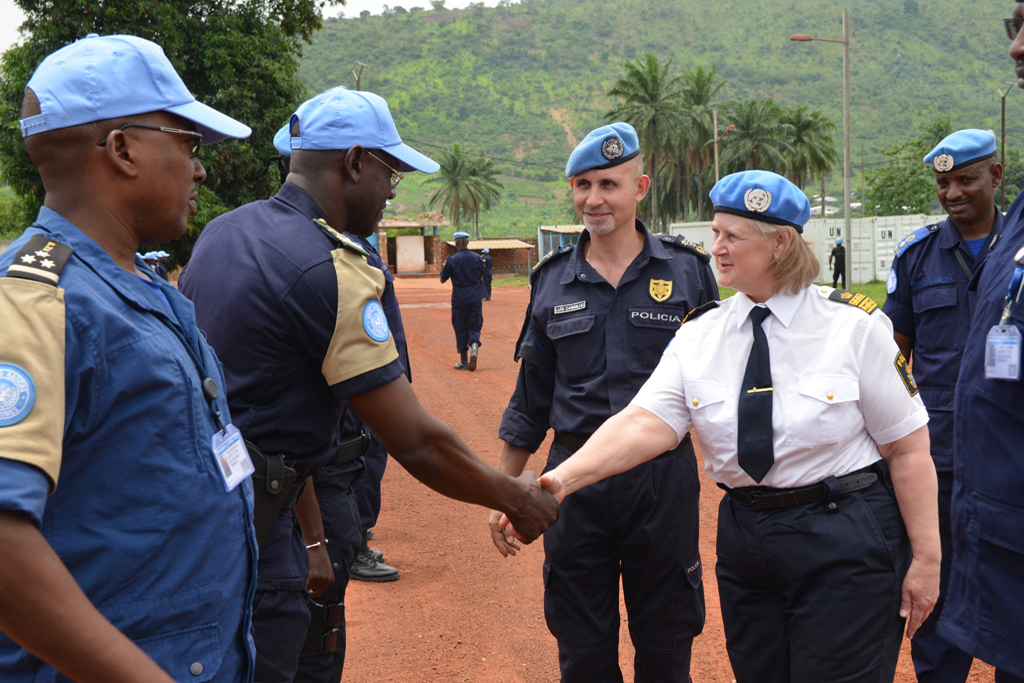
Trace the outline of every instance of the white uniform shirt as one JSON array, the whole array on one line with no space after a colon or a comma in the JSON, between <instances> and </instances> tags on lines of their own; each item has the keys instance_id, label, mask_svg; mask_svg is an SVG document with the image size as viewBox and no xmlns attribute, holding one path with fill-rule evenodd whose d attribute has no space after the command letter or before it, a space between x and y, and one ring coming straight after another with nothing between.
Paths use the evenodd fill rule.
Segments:
<instances>
[{"instance_id":1,"label":"white uniform shirt","mask_svg":"<svg viewBox=\"0 0 1024 683\"><path fill-rule=\"evenodd\" d=\"M881 458L876 445L894 442L928 423L927 411L918 395L910 396L909 382L896 367L899 350L893 339L891 321L878 309L870 315L852 305L828 300L832 288L811 285L795 295L778 294L765 302L772 314L762 323L769 343L773 388L772 418L775 463L760 485L783 488L812 485L831 475L839 476L863 468ZM694 426L704 456L706 472L714 480L732 488L758 485L737 464L737 417L739 396L753 337L749 313L755 304L740 292L716 308L683 325L668 346L659 365L631 403L650 411L673 428L680 440Z\"/></svg>"}]
</instances>

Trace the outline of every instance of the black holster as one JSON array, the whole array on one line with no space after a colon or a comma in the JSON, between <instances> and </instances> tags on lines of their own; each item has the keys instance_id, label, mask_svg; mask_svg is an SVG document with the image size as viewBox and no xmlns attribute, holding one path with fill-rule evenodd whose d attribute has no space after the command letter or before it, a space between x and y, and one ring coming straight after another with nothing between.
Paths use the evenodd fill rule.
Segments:
<instances>
[{"instance_id":1,"label":"black holster","mask_svg":"<svg viewBox=\"0 0 1024 683\"><path fill-rule=\"evenodd\" d=\"M296 471L286 463L283 455L265 456L252 442L246 441L245 443L255 470L252 476L254 491L254 523L258 547L262 549L279 514L289 502L293 505L295 501L294 486L297 475Z\"/></svg>"},{"instance_id":2,"label":"black holster","mask_svg":"<svg viewBox=\"0 0 1024 683\"><path fill-rule=\"evenodd\" d=\"M317 602L307 594L306 598L311 617L306 639L299 656L306 656L331 653L338 647L341 629L344 623L344 603L322 604Z\"/></svg>"}]
</instances>

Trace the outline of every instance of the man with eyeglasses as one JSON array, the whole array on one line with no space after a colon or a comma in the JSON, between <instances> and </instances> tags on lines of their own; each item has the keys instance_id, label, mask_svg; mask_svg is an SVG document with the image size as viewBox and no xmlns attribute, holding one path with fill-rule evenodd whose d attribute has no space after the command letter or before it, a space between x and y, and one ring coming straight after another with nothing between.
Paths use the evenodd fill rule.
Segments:
<instances>
[{"instance_id":1,"label":"man with eyeglasses","mask_svg":"<svg viewBox=\"0 0 1024 683\"><path fill-rule=\"evenodd\" d=\"M184 235L206 172L196 156L200 144L250 136L250 128L194 100L159 46L134 36L89 36L49 55L37 68L25 91L20 124L28 154L39 169L47 193L36 222L0 256L0 654L0 680L97 682L251 681L255 654L250 633L250 600L255 587L256 551L246 455L235 442L218 361L197 329L192 304L157 277L137 253L140 244L158 244Z\"/></svg>"},{"instance_id":2,"label":"man with eyeglasses","mask_svg":"<svg viewBox=\"0 0 1024 683\"><path fill-rule=\"evenodd\" d=\"M316 599L335 581L310 474L322 468L346 462L363 454L362 439L342 439L339 427L346 406L351 406L387 446L387 451L418 479L448 497L510 511L527 526L530 539L538 536L557 518L557 504L531 473L514 479L481 462L454 432L424 411L408 383L380 300L385 284L384 272L368 263L366 250L341 233L370 234L406 171L437 172L439 165L402 142L385 101L375 94L336 87L300 105L289 120L290 169L285 182L273 198L248 204L211 221L197 242L180 281L182 292L194 302L200 327L224 359L230 407L259 464L267 469L256 482L257 535L262 537L253 619L257 651L256 682L275 683L294 680L311 615L305 598ZM320 603L326 629L316 648L325 655L336 645L342 605ZM265 529L259 521L270 505L280 509Z\"/></svg>"},{"instance_id":3,"label":"man with eyeglasses","mask_svg":"<svg viewBox=\"0 0 1024 683\"><path fill-rule=\"evenodd\" d=\"M460 355L460 361L454 365L454 370L464 370L475 371L477 366L481 332L483 323L482 301L487 295L484 282L485 262L480 255L468 249L469 234L463 231L459 231L454 234L455 252L446 259L440 274L440 281L444 283L451 279L452 285L451 310L451 321L455 333L457 350Z\"/></svg>"},{"instance_id":4,"label":"man with eyeglasses","mask_svg":"<svg viewBox=\"0 0 1024 683\"><path fill-rule=\"evenodd\" d=\"M996 667L995 680L999 683L1021 683L1024 679L1024 510L1024 384L1021 379L1021 339L1024 332L1024 193L1020 194L1005 214L999 240L989 246L983 269L973 275L970 289L975 290L974 311L964 349L954 396L954 477L951 508L953 558L943 610L936 633L966 652ZM1021 32L1024 5L1016 4L1012 18L1005 20L1020 86L1024 88L1024 36Z\"/></svg>"}]
</instances>

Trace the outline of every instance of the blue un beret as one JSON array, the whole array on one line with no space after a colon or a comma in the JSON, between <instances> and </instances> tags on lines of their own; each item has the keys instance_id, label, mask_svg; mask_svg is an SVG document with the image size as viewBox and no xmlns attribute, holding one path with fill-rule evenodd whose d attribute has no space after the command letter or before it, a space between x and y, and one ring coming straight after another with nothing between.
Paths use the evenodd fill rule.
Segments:
<instances>
[{"instance_id":1,"label":"blue un beret","mask_svg":"<svg viewBox=\"0 0 1024 683\"><path fill-rule=\"evenodd\" d=\"M993 132L977 129L964 129L953 133L945 138L930 152L923 159L923 163L932 165L935 171L939 173L954 171L995 156L996 152L996 138Z\"/></svg>"},{"instance_id":2,"label":"blue un beret","mask_svg":"<svg viewBox=\"0 0 1024 683\"><path fill-rule=\"evenodd\" d=\"M468 239L470 236L468 232L460 231L459 232L455 232L453 236L454 239L464 239L462 238Z\"/></svg>"},{"instance_id":3,"label":"blue un beret","mask_svg":"<svg viewBox=\"0 0 1024 683\"><path fill-rule=\"evenodd\" d=\"M639 141L635 130L629 123L617 122L596 129L588 134L571 153L567 163L565 175L570 178L587 170L612 168L637 156L640 152Z\"/></svg>"},{"instance_id":4,"label":"blue un beret","mask_svg":"<svg viewBox=\"0 0 1024 683\"><path fill-rule=\"evenodd\" d=\"M710 195L716 213L728 213L778 225L790 225L800 234L811 215L809 201L803 191L784 177L768 171L754 170L731 174L724 177L712 188Z\"/></svg>"}]
</instances>

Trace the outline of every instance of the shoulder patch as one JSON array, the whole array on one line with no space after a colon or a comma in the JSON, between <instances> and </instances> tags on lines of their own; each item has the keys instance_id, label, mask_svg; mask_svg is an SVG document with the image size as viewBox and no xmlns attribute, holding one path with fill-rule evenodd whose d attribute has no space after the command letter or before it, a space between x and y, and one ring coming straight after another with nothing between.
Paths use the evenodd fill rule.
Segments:
<instances>
[{"instance_id":1,"label":"shoulder patch","mask_svg":"<svg viewBox=\"0 0 1024 683\"><path fill-rule=\"evenodd\" d=\"M536 271L556 257L569 252L572 250L574 245L566 245L550 251L533 267L533 271Z\"/></svg>"},{"instance_id":2,"label":"shoulder patch","mask_svg":"<svg viewBox=\"0 0 1024 683\"><path fill-rule=\"evenodd\" d=\"M894 249L895 256L898 258L904 254L911 246L921 241L938 231L940 224L936 223L931 225L925 226L918 229L903 239Z\"/></svg>"},{"instance_id":3,"label":"shoulder patch","mask_svg":"<svg viewBox=\"0 0 1024 683\"><path fill-rule=\"evenodd\" d=\"M711 256L707 250L702 246L680 235L660 235L658 239L667 244L671 244L677 247L682 248L696 254L705 263L710 262Z\"/></svg>"},{"instance_id":4,"label":"shoulder patch","mask_svg":"<svg viewBox=\"0 0 1024 683\"><path fill-rule=\"evenodd\" d=\"M63 268L70 257L75 252L72 248L41 235L35 235L18 251L8 269L6 276L32 280L56 286Z\"/></svg>"},{"instance_id":5,"label":"shoulder patch","mask_svg":"<svg viewBox=\"0 0 1024 683\"><path fill-rule=\"evenodd\" d=\"M691 310L684 318L681 324L685 324L686 322L691 321L699 317L705 313L716 308L720 305L718 301L713 300L699 306Z\"/></svg>"},{"instance_id":6,"label":"shoulder patch","mask_svg":"<svg viewBox=\"0 0 1024 683\"><path fill-rule=\"evenodd\" d=\"M380 302L376 299L370 299L364 306L362 312L362 321L364 330L370 338L379 343L387 341L390 335L390 331L387 319Z\"/></svg>"},{"instance_id":7,"label":"shoulder patch","mask_svg":"<svg viewBox=\"0 0 1024 683\"><path fill-rule=\"evenodd\" d=\"M912 374L908 368L906 360L901 352L898 350L894 361L894 365L904 384L910 396L916 396L919 392L918 388Z\"/></svg>"},{"instance_id":8,"label":"shoulder patch","mask_svg":"<svg viewBox=\"0 0 1024 683\"><path fill-rule=\"evenodd\" d=\"M838 289L834 289L828 294L827 298L831 301L848 304L865 312L870 314L876 310L878 306L872 299L862 294ZM823 295L829 288L822 287L818 290Z\"/></svg>"},{"instance_id":9,"label":"shoulder patch","mask_svg":"<svg viewBox=\"0 0 1024 683\"><path fill-rule=\"evenodd\" d=\"M0 427L13 425L23 420L33 410L36 395L35 384L30 374L21 367L8 363L0 363Z\"/></svg>"},{"instance_id":10,"label":"shoulder patch","mask_svg":"<svg viewBox=\"0 0 1024 683\"><path fill-rule=\"evenodd\" d=\"M315 225L331 237L341 246L357 252L366 257L371 257L370 253L357 243L339 232L330 226L322 219L318 218L313 220Z\"/></svg>"}]
</instances>

